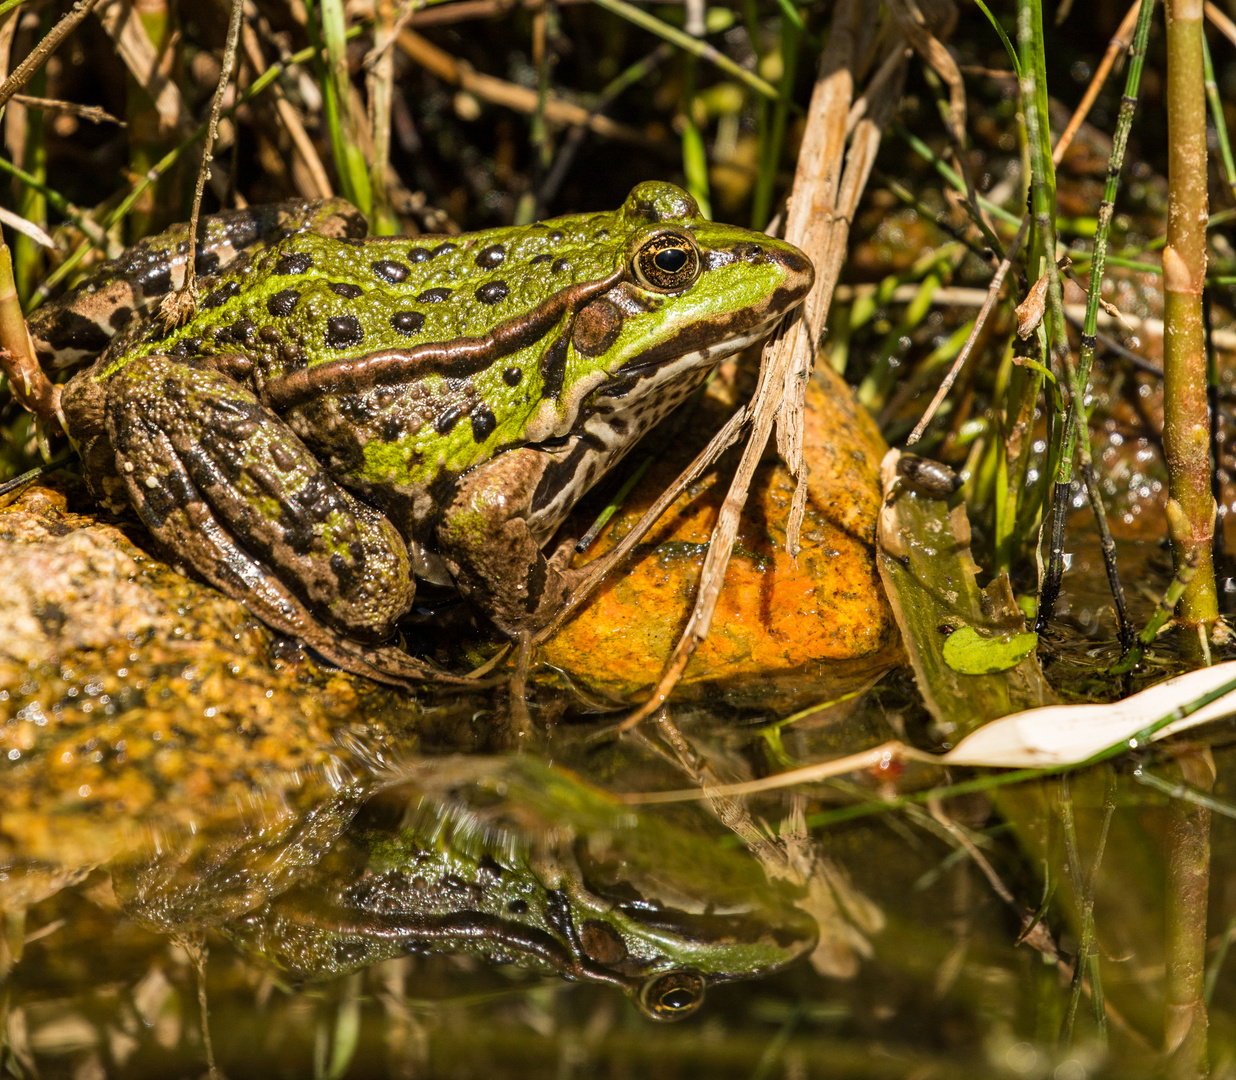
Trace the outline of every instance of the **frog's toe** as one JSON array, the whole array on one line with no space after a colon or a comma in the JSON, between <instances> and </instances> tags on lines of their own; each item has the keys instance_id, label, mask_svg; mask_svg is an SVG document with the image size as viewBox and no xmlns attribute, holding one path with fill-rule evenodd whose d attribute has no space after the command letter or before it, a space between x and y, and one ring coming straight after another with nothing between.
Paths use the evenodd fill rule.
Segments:
<instances>
[{"instance_id":1,"label":"frog's toe","mask_svg":"<svg viewBox=\"0 0 1236 1080\"><path fill-rule=\"evenodd\" d=\"M339 487L293 433L246 388L216 371L190 368L160 355L133 360L109 380L105 413L108 435L115 452L117 469L142 520L159 541L218 587L245 603L270 625L309 640L304 624L315 616L353 639L375 641L390 637L395 622L412 604L413 586L407 549L394 527L378 512Z\"/></svg>"}]
</instances>

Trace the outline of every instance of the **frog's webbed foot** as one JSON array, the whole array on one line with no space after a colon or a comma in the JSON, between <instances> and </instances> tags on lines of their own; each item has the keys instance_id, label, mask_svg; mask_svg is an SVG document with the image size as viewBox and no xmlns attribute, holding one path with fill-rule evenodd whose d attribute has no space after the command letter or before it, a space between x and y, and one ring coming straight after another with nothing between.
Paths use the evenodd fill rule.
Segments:
<instances>
[{"instance_id":1,"label":"frog's webbed foot","mask_svg":"<svg viewBox=\"0 0 1236 1080\"><path fill-rule=\"evenodd\" d=\"M133 360L108 380L104 408L107 437L115 454L116 470L141 520L166 550L272 627L300 639L341 667L390 683L425 679L430 669L395 649L364 646L392 636L395 621L410 608L414 590L406 547L396 530L382 515L338 486L296 436L247 389L214 370L191 368L161 355Z\"/></svg>"}]
</instances>

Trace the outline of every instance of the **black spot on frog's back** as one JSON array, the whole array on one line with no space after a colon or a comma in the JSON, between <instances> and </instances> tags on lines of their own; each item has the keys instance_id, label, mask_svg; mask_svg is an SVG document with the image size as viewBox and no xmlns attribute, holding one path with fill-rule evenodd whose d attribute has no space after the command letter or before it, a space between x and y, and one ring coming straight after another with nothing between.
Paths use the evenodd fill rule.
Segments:
<instances>
[{"instance_id":1,"label":"black spot on frog's back","mask_svg":"<svg viewBox=\"0 0 1236 1080\"><path fill-rule=\"evenodd\" d=\"M478 444L484 442L495 431L497 424L496 417L490 408L483 403L478 405L471 411L470 418L473 438Z\"/></svg>"},{"instance_id":2,"label":"black spot on frog's back","mask_svg":"<svg viewBox=\"0 0 1236 1080\"><path fill-rule=\"evenodd\" d=\"M235 280L226 282L210 293L202 303L202 307L208 309L217 308L236 295L241 291L239 283Z\"/></svg>"},{"instance_id":3,"label":"black spot on frog's back","mask_svg":"<svg viewBox=\"0 0 1236 1080\"><path fill-rule=\"evenodd\" d=\"M306 253L290 253L280 257L276 263L274 273L278 275L290 275L306 273L313 265L313 258Z\"/></svg>"},{"instance_id":4,"label":"black spot on frog's back","mask_svg":"<svg viewBox=\"0 0 1236 1080\"><path fill-rule=\"evenodd\" d=\"M395 311L390 318L390 326L397 332L405 336L410 336L418 332L424 324L425 318L422 313L411 311Z\"/></svg>"},{"instance_id":5,"label":"black spot on frog's back","mask_svg":"<svg viewBox=\"0 0 1236 1080\"><path fill-rule=\"evenodd\" d=\"M449 434L464 414L463 408L458 403L447 407L435 420L435 430L441 435Z\"/></svg>"},{"instance_id":6,"label":"black spot on frog's back","mask_svg":"<svg viewBox=\"0 0 1236 1080\"><path fill-rule=\"evenodd\" d=\"M204 250L199 247L195 254L195 272L199 277L207 276L216 272L220 265L220 257L218 253L212 250Z\"/></svg>"},{"instance_id":7,"label":"black spot on frog's back","mask_svg":"<svg viewBox=\"0 0 1236 1080\"><path fill-rule=\"evenodd\" d=\"M378 260L371 264L373 271L382 279L392 284L400 284L408 277L410 270L407 265L393 260Z\"/></svg>"},{"instance_id":8,"label":"black spot on frog's back","mask_svg":"<svg viewBox=\"0 0 1236 1080\"><path fill-rule=\"evenodd\" d=\"M271 296L267 302L267 308L270 314L275 317L285 317L291 315L300 299L299 291L292 289L285 289Z\"/></svg>"},{"instance_id":9,"label":"black spot on frog's back","mask_svg":"<svg viewBox=\"0 0 1236 1080\"><path fill-rule=\"evenodd\" d=\"M502 264L505 259L506 253L505 247L499 243L483 248L477 255L475 261L477 266L483 269L492 269Z\"/></svg>"},{"instance_id":10,"label":"black spot on frog's back","mask_svg":"<svg viewBox=\"0 0 1236 1080\"><path fill-rule=\"evenodd\" d=\"M487 305L494 305L505 299L509 294L509 287L505 281L495 280L486 283L478 288L475 292L475 296L478 301Z\"/></svg>"},{"instance_id":11,"label":"black spot on frog's back","mask_svg":"<svg viewBox=\"0 0 1236 1080\"><path fill-rule=\"evenodd\" d=\"M364 334L358 318L352 315L330 317L327 321L325 337L327 345L333 348L341 349L358 344L363 340Z\"/></svg>"},{"instance_id":12,"label":"black spot on frog's back","mask_svg":"<svg viewBox=\"0 0 1236 1080\"><path fill-rule=\"evenodd\" d=\"M142 293L146 296L157 296L165 294L171 289L171 266L165 263L161 263L154 266L144 272L139 278L137 283Z\"/></svg>"}]
</instances>

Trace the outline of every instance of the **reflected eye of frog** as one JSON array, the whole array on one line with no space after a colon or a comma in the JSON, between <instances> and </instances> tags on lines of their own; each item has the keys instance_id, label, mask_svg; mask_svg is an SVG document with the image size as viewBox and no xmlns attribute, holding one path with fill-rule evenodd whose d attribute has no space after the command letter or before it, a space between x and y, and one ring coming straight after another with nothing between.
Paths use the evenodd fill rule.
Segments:
<instances>
[{"instance_id":1,"label":"reflected eye of frog","mask_svg":"<svg viewBox=\"0 0 1236 1080\"><path fill-rule=\"evenodd\" d=\"M428 799L421 785L396 785L375 799L307 877L265 907L223 927L226 935L300 981L341 975L393 957L440 952L466 953L576 980L609 984L623 989L646 1017L657 1020L683 1019L700 1009L708 985L769 974L803 955L815 945L815 925L779 886L769 883L754 859L655 819L635 817L577 779L539 762L500 763L489 780ZM505 807L498 813L489 799L500 784Z\"/></svg>"},{"instance_id":2,"label":"reflected eye of frog","mask_svg":"<svg viewBox=\"0 0 1236 1080\"><path fill-rule=\"evenodd\" d=\"M719 360L766 336L808 293L814 269L800 250L773 237L706 220L689 194L667 183L639 184L619 209L449 237L367 237L364 217L343 201L283 204L210 218L195 252L202 298L197 314L171 331L151 313L156 301L183 283L190 252L185 226L151 238L100 269L76 291L33 315L29 326L41 362L61 368L94 360L63 388L62 407L92 491L113 511L134 510L174 564L196 572L277 630L299 638L345 668L390 682L409 683L428 674L388 644L413 604L416 578L455 588L507 634L540 629L560 611L583 572L542 551L578 500L646 434L696 389Z\"/></svg>"},{"instance_id":3,"label":"reflected eye of frog","mask_svg":"<svg viewBox=\"0 0 1236 1080\"><path fill-rule=\"evenodd\" d=\"M673 1020L685 1018L700 1007L704 1000L705 979L696 972L683 971L664 974L645 981L639 989L638 1000L642 1011L657 1019Z\"/></svg>"}]
</instances>

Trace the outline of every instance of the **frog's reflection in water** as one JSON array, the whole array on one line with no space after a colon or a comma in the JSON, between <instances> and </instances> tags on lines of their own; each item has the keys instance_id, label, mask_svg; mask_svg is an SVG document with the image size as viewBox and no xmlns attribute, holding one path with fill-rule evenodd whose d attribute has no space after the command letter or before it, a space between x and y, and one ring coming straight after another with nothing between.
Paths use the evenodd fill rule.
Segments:
<instances>
[{"instance_id":1,"label":"frog's reflection in water","mask_svg":"<svg viewBox=\"0 0 1236 1080\"><path fill-rule=\"evenodd\" d=\"M803 956L815 943L815 926L780 885L769 882L757 861L683 822L635 812L575 776L529 757L490 758L451 756L402 768L366 798L344 793L305 814L298 830L265 847L258 836L195 837L192 855L168 852L130 865L114 874L117 894L130 916L163 929L214 928L248 952L258 954L296 984L348 973L393 957L440 952L467 953L486 960L619 987L651 1018L670 1021L696 1012L710 984L767 974Z\"/></svg>"}]
</instances>

